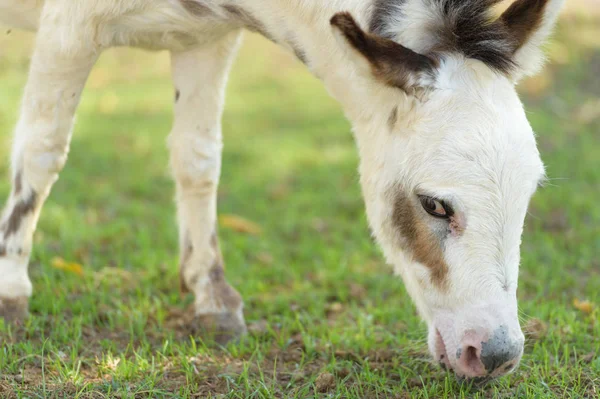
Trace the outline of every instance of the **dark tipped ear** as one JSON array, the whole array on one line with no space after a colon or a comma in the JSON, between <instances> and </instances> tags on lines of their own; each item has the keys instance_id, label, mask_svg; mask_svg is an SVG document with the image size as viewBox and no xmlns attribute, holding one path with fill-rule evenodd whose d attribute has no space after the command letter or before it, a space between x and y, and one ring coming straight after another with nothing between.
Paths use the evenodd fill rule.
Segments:
<instances>
[{"instance_id":1,"label":"dark tipped ear","mask_svg":"<svg viewBox=\"0 0 600 399\"><path fill-rule=\"evenodd\" d=\"M337 34L343 38L343 42L350 46L353 51L368 62L372 73L377 79L388 85L396 87L406 91L411 91L418 88L425 88L433 85L437 63L434 59L417 53L391 40L363 31L351 15L346 12L335 14L330 22Z\"/></svg>"},{"instance_id":2,"label":"dark tipped ear","mask_svg":"<svg viewBox=\"0 0 600 399\"><path fill-rule=\"evenodd\" d=\"M500 19L507 29L514 47L515 61L521 70L521 75L530 75L536 72L542 65L544 58L541 48L553 29L563 4L565 0L517 0L503 13Z\"/></svg>"},{"instance_id":3,"label":"dark tipped ear","mask_svg":"<svg viewBox=\"0 0 600 399\"><path fill-rule=\"evenodd\" d=\"M517 0L502 14L501 19L508 28L508 31L514 41L515 51L522 47L533 33L537 31L542 23L544 14L544 9L548 3L548 0Z\"/></svg>"}]
</instances>

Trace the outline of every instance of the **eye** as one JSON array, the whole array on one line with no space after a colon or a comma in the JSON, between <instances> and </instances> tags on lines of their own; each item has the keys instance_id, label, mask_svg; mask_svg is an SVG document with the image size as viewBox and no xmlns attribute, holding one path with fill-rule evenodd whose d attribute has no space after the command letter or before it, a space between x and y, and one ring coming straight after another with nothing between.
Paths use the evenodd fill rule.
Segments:
<instances>
[{"instance_id":1,"label":"eye","mask_svg":"<svg viewBox=\"0 0 600 399\"><path fill-rule=\"evenodd\" d=\"M438 200L432 197L426 196L419 196L420 201L422 206L426 212L435 217L439 218L448 219L453 213L452 209L446 204L442 200Z\"/></svg>"}]
</instances>

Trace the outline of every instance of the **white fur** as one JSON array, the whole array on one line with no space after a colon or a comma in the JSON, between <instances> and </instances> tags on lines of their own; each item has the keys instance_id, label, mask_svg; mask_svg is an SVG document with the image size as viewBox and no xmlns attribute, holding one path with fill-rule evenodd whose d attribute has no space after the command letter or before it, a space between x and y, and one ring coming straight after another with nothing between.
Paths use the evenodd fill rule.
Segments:
<instances>
[{"instance_id":1,"label":"white fur","mask_svg":"<svg viewBox=\"0 0 600 399\"><path fill-rule=\"evenodd\" d=\"M36 29L37 27L42 5L44 0L0 0L0 24L2 24L18 28L32 30Z\"/></svg>"},{"instance_id":2,"label":"white fur","mask_svg":"<svg viewBox=\"0 0 600 399\"><path fill-rule=\"evenodd\" d=\"M421 82L418 76L410 77L413 83L426 87L424 95L418 98L374 80L364 58L333 32L328 20L338 11L350 11L362 27L367 25L373 3L363 0L240 0L232 2L259 19L266 35L288 49L301 48L311 71L322 80L331 94L339 100L352 123L360 154L360 177L370 225L388 260L402 277L418 309L433 331L440 330L450 349L460 344L460 335L473 321L473 314L464 320L464 309L484 309L486 304L505 303L503 318L494 318L492 324L508 324L515 336L519 335L516 302L520 238L528 202L544 172L533 134L511 80L491 71L485 64L458 55L443 59L435 81ZM240 24L223 10L224 0L196 0L213 13L205 18L188 14L178 0L53 0L37 1L0 0L3 22L14 22L20 27L38 28L39 32L13 148L13 171L24 172L24 194L33 189L41 196L35 212L26 219L8 251L11 257L17 245L28 248L42 203L65 161L73 116L85 78L100 51L111 46L128 45L170 50L173 55L173 80L181 95L175 107L175 122L168 141L171 152L171 165L177 184L177 198L181 240L189 236L194 247L193 258L182 275L197 295L196 313L217 312L213 298L207 298L208 272L216 255L208 243L216 222L216 192L220 171L222 141L220 121L228 70L235 52ZM391 189L402 189L411 197L424 192L451 200L465 230L444 240L444 256L449 268L446 291L431 283L429 268L416 262L391 224L393 204ZM426 0L407 0L390 19L398 41L417 52L431 48L430 26L439 17ZM542 27L515 55L521 70L514 80L538 67L540 58L539 48L554 24L563 0L550 0ZM0 295L11 297L32 294L25 263L7 258L0 263ZM444 227L416 206L415 212L434 231L444 233ZM393 109L398 109L398 122L390 132L389 117ZM11 196L6 208L5 218L20 198ZM449 318L455 323L451 328L443 327ZM487 314L481 314L481 320L492 320Z\"/></svg>"},{"instance_id":3,"label":"white fur","mask_svg":"<svg viewBox=\"0 0 600 399\"><path fill-rule=\"evenodd\" d=\"M0 291L5 298L17 298L25 296L28 297L32 294L32 286L27 273L27 258L2 257L0 260L0 276L3 276L0 280Z\"/></svg>"}]
</instances>

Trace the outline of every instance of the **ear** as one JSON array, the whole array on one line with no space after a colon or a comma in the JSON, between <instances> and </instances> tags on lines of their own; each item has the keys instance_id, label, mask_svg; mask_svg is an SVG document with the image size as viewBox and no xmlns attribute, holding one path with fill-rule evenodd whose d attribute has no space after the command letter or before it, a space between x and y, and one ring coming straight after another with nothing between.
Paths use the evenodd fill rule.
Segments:
<instances>
[{"instance_id":1,"label":"ear","mask_svg":"<svg viewBox=\"0 0 600 399\"><path fill-rule=\"evenodd\" d=\"M335 15L330 21L335 34L342 46L348 48L351 58L359 65L365 65L365 61L374 77L385 84L410 92L420 88L427 88L433 86L435 80L437 61L429 57L417 53L391 40L363 31L349 12L343 12Z\"/></svg>"},{"instance_id":2,"label":"ear","mask_svg":"<svg viewBox=\"0 0 600 399\"><path fill-rule=\"evenodd\" d=\"M500 19L504 24L514 44L514 60L518 67L518 71L514 77L516 81L525 76L531 76L538 72L545 60L542 47L552 31L565 0L517 0L503 13Z\"/></svg>"}]
</instances>

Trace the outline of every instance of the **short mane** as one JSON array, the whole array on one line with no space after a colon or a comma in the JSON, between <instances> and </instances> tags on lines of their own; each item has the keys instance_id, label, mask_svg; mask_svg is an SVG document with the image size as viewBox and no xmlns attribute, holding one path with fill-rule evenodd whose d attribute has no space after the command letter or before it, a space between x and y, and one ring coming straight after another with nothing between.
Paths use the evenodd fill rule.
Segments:
<instances>
[{"instance_id":1,"label":"short mane","mask_svg":"<svg viewBox=\"0 0 600 399\"><path fill-rule=\"evenodd\" d=\"M515 66L513 59L515 44L504 23L500 19L493 20L492 8L502 0L420 0L423 6L432 17L423 30L432 38L433 46L428 51L432 53L459 53L468 58L479 60L498 72L509 74ZM390 39L395 39L393 32L399 28L389 25L397 24L399 20L411 19L411 15L407 15L404 9L409 0L375 0L369 28L372 32Z\"/></svg>"}]
</instances>

